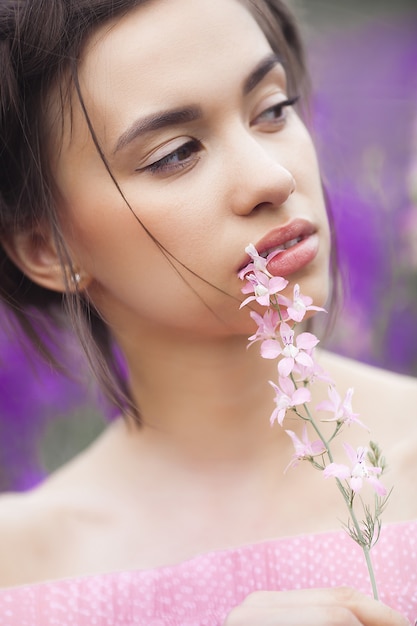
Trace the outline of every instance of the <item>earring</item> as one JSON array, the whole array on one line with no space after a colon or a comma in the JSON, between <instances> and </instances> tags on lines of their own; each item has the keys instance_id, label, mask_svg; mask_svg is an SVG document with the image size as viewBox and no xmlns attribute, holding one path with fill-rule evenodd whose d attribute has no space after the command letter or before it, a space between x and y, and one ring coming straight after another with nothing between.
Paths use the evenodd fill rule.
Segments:
<instances>
[{"instance_id":1,"label":"earring","mask_svg":"<svg viewBox=\"0 0 417 626\"><path fill-rule=\"evenodd\" d=\"M75 270L73 274L71 276L71 281L73 288L74 291L79 291L82 286L82 284L85 280L85 277L81 271L77 271Z\"/></svg>"}]
</instances>

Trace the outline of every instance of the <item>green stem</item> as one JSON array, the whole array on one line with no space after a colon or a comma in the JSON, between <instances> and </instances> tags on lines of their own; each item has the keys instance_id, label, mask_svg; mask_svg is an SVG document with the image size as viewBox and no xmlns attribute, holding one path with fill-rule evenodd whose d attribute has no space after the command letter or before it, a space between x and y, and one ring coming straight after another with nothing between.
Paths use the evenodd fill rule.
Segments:
<instances>
[{"instance_id":1,"label":"green stem","mask_svg":"<svg viewBox=\"0 0 417 626\"><path fill-rule=\"evenodd\" d=\"M374 599L378 600L379 598L375 575L369 546L367 545L353 507L353 499L350 498L340 479L336 478L336 483L342 495L348 510L350 518L355 528L357 536L359 540L359 544L364 554L372 589ZM302 418L309 421L321 441L325 447L328 458L330 463L334 462L333 459L333 455L329 443L337 434L338 428L329 441L325 438L310 411L306 403L302 404L307 416ZM291 374L292 381L296 388L298 388L297 382L294 379L293 375Z\"/></svg>"},{"instance_id":2,"label":"green stem","mask_svg":"<svg viewBox=\"0 0 417 626\"><path fill-rule=\"evenodd\" d=\"M353 504L350 503L346 497L344 488L339 479L335 479L342 493L349 512L349 514L353 523L358 536L361 541L359 545L360 545L364 554L365 559L371 584L374 599L378 601L379 597L376 581L373 565L370 552L370 547L366 545L360 525L357 519L356 514L353 508Z\"/></svg>"},{"instance_id":3,"label":"green stem","mask_svg":"<svg viewBox=\"0 0 417 626\"><path fill-rule=\"evenodd\" d=\"M337 485L342 495L348 510L350 518L354 526L358 540L357 542L361 547L365 558L374 597L378 601L378 593L372 560L370 553L370 547L367 543L364 536L353 507L353 496L350 496L349 493L338 478L336 478ZM312 415L306 403L303 406L307 416L303 416L296 412L304 421L309 421L321 441L325 447L328 458L330 463L334 462L332 452L330 448L330 443L336 436L340 430L340 425L337 425L333 434L329 440L325 438ZM271 305L278 311L281 322L282 318L280 307L278 303L276 295ZM294 378L293 374L289 374L296 389L298 389L298 385Z\"/></svg>"},{"instance_id":4,"label":"green stem","mask_svg":"<svg viewBox=\"0 0 417 626\"><path fill-rule=\"evenodd\" d=\"M370 550L368 546L362 546L365 557L366 562L371 583L372 587L373 596L375 600L379 600L379 596L375 577L374 572L373 565L371 557Z\"/></svg>"}]
</instances>

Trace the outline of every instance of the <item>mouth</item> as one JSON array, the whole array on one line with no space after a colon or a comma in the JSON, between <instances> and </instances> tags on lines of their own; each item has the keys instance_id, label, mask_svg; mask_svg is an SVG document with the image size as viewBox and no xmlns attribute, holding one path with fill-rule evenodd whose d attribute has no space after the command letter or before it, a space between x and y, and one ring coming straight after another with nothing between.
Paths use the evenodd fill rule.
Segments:
<instances>
[{"instance_id":1,"label":"mouth","mask_svg":"<svg viewBox=\"0 0 417 626\"><path fill-rule=\"evenodd\" d=\"M278 252L287 250L301 242L304 238L303 236L299 236L288 241L282 244L268 248L259 253L261 257L266 259L270 254L274 252Z\"/></svg>"},{"instance_id":2,"label":"mouth","mask_svg":"<svg viewBox=\"0 0 417 626\"><path fill-rule=\"evenodd\" d=\"M311 222L301 218L297 218L286 224L272 230L254 245L261 257L265 259L273 253L274 253L268 263L267 267L269 272L273 275L287 276L300 270L312 260L316 255L318 251L319 239L316 226ZM246 256L246 262L241 265L241 272L249 262L249 258Z\"/></svg>"}]
</instances>

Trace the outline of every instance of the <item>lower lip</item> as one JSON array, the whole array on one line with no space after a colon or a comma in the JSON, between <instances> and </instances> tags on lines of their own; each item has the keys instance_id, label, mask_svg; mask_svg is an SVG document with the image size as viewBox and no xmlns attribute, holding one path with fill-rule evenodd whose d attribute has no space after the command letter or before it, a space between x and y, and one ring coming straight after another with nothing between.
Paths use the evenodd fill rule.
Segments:
<instances>
[{"instance_id":1,"label":"lower lip","mask_svg":"<svg viewBox=\"0 0 417 626\"><path fill-rule=\"evenodd\" d=\"M295 273L302 269L314 260L319 250L319 238L317 234L313 234L288 249L281 252L270 261L267 266L268 271L274 276L280 276L285 277Z\"/></svg>"}]
</instances>

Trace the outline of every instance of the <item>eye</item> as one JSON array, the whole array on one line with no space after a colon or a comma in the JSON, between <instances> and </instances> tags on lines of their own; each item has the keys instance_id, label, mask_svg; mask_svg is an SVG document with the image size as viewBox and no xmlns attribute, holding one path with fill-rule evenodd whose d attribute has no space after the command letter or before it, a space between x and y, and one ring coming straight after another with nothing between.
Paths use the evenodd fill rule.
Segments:
<instances>
[{"instance_id":1,"label":"eye","mask_svg":"<svg viewBox=\"0 0 417 626\"><path fill-rule=\"evenodd\" d=\"M284 100L277 103L269 107L260 113L255 119L252 125L266 124L273 127L272 130L274 130L282 125L286 118L285 108L293 106L299 99L299 96L295 96L295 97Z\"/></svg>"},{"instance_id":2,"label":"eye","mask_svg":"<svg viewBox=\"0 0 417 626\"><path fill-rule=\"evenodd\" d=\"M191 139L178 146L178 147L159 159L145 166L136 170L137 171L147 171L153 174L165 174L174 173L195 164L199 159L198 153L201 151L202 147L200 142L195 139Z\"/></svg>"}]
</instances>

